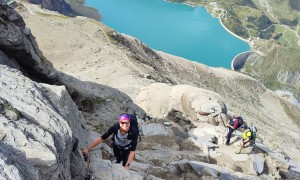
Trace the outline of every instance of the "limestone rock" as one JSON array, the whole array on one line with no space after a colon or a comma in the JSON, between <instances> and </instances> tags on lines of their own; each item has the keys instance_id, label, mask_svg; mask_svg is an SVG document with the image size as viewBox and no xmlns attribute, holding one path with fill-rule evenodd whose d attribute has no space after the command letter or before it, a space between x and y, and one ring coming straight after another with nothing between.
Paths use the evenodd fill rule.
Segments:
<instances>
[{"instance_id":1,"label":"limestone rock","mask_svg":"<svg viewBox=\"0 0 300 180\"><path fill-rule=\"evenodd\" d=\"M267 165L271 175L275 175L272 168L278 168L278 177L298 177L298 170L289 157L298 160L299 128L294 126L294 117L299 117L299 113L288 104L266 88L259 82L242 74L219 68L210 68L200 64L152 50L134 38L127 35L120 34L102 25L83 18L64 18L48 15L44 17L34 14L26 14L28 24L33 23L44 36L46 28L47 35L54 37L44 50L51 59L56 57L47 52L60 50L61 54L57 54L56 60L66 65L60 68L68 67L69 73L75 73L76 78L68 74L58 73L39 51L31 32L39 32L31 26L28 28L18 14L8 7L0 6L1 33L0 38L0 63L7 66L0 66L0 113L0 138L4 143L26 154L25 164L29 163L33 166L19 165L37 170L40 179L56 179L61 176L67 180L85 172L79 148L85 147L90 139L85 139L84 128L100 123L104 126L99 131L105 131L105 127L115 123L118 114L134 110L145 111L156 117L164 117L172 126L163 127L167 134L149 135L144 139L150 148L136 152L136 160L149 164L142 169L153 175L169 179L178 178L179 173L182 177L197 178L197 172L190 168L200 169L204 179L218 177L231 180L232 176L226 172L219 174L220 170L215 164L203 165L199 161L215 163L235 171L244 171L249 178L257 177L247 175L253 174L250 167L242 167L241 163L252 166L248 153L251 147L243 148L243 154L235 155L232 147L223 147L221 133L216 129L203 127L206 122L215 125L226 122L227 107L243 115L248 124L252 121L259 126L263 127L258 134L263 140L269 150L267 155L271 163ZM142 173L125 173L120 165L114 169L114 164L104 160L97 161L102 157L102 150L96 153L90 153L98 157L91 162L104 169L99 177L113 178L112 172L116 170L117 178L138 179L142 176L153 177ZM206 153L193 150L189 151L177 151L178 146L187 136L177 137L174 126L182 131L197 128L201 133L194 137L205 143L203 149ZM62 84L65 85L54 87L33 82L22 76L20 72L6 67L9 66L18 69L25 75L38 81ZM140 101L144 110L133 103L141 87L147 87L142 91ZM184 161L181 168L188 171L180 173L173 161ZM12 167L5 164L5 171L12 169L22 171L22 167ZM69 42L68 38L77 41L67 46L61 42ZM278 152L288 146L290 147L286 152L288 156ZM19 116L11 115L10 107L14 108ZM87 37L87 45L80 42ZM35 179L35 172L27 172ZM211 143L218 146L209 150ZM284 106L289 107L289 113L285 112ZM152 138L153 142L148 143L146 138ZM49 43L47 38L39 43ZM47 22L39 26L37 21ZM82 122L85 115L88 124ZM67 90L76 104L72 103ZM17 173L16 179L24 173ZM44 151L42 155L35 150ZM271 177L264 174L261 178ZM70 28L70 24L79 26ZM233 140L238 140L236 133ZM161 83L151 85L154 81ZM79 138L78 148L75 144ZM282 127L288 131L280 131ZM278 149L277 153L270 150ZM92 52L83 50L89 48ZM78 113L77 108L83 111ZM92 137L88 133L87 138Z\"/></svg>"},{"instance_id":2,"label":"limestone rock","mask_svg":"<svg viewBox=\"0 0 300 180\"><path fill-rule=\"evenodd\" d=\"M198 142L198 141L191 137L188 138L183 141L184 142L180 144L180 149L183 150L188 150L199 151L203 150L203 148L201 144L201 143Z\"/></svg>"},{"instance_id":3,"label":"limestone rock","mask_svg":"<svg viewBox=\"0 0 300 180\"><path fill-rule=\"evenodd\" d=\"M295 179L299 179L300 177L300 168L298 167L299 168L292 167L290 170L291 177L293 177Z\"/></svg>"},{"instance_id":4,"label":"limestone rock","mask_svg":"<svg viewBox=\"0 0 300 180\"><path fill-rule=\"evenodd\" d=\"M154 151L148 150L144 150L146 151L136 151L136 153L137 155L142 157L149 162L151 162L151 165L159 166L160 167L164 167L170 164L173 164L174 161L178 161L183 159L192 160L192 159L195 160L206 162L210 161L209 160L207 155L203 153L199 152L188 151L184 151L164 150L152 150Z\"/></svg>"},{"instance_id":5,"label":"limestone rock","mask_svg":"<svg viewBox=\"0 0 300 180\"><path fill-rule=\"evenodd\" d=\"M206 149L207 152L209 148L214 148L218 147L218 137L217 139L218 134L216 131L214 126L210 126L208 125L201 128L193 128L189 131L189 135L199 142L202 146L202 149Z\"/></svg>"},{"instance_id":6,"label":"limestone rock","mask_svg":"<svg viewBox=\"0 0 300 180\"><path fill-rule=\"evenodd\" d=\"M96 177L100 179L111 179L113 178L112 171L112 166L113 166L110 161L106 160L98 159L93 159L90 164L90 169L94 177Z\"/></svg>"},{"instance_id":7,"label":"limestone rock","mask_svg":"<svg viewBox=\"0 0 300 180\"><path fill-rule=\"evenodd\" d=\"M63 0L29 0L30 3L39 4L40 4L42 8L49 9L47 10L57 11L62 14L69 16L71 16L75 14L73 13L70 5Z\"/></svg>"},{"instance_id":8,"label":"limestone rock","mask_svg":"<svg viewBox=\"0 0 300 180\"><path fill-rule=\"evenodd\" d=\"M188 116L190 120L195 121L201 116L210 114L214 117L222 113L226 113L226 105L221 99L219 95L213 92L206 90L190 86L184 85L179 85L172 87L165 84L159 84L155 83L141 90L140 94L137 96L137 100L138 104L150 114L155 117L164 117L170 112L175 110L180 112ZM159 90L160 92L159 94L155 93Z\"/></svg>"},{"instance_id":9,"label":"limestone rock","mask_svg":"<svg viewBox=\"0 0 300 180\"><path fill-rule=\"evenodd\" d=\"M21 69L20 65L19 65L15 59L10 59L0 48L0 64L6 65L16 69Z\"/></svg>"},{"instance_id":10,"label":"limestone rock","mask_svg":"<svg viewBox=\"0 0 300 180\"><path fill-rule=\"evenodd\" d=\"M152 136L142 136L142 141L138 143L137 148L137 149L142 150L156 150L167 149L178 150L179 148L178 144L176 142L176 137L173 135L154 135Z\"/></svg>"},{"instance_id":11,"label":"limestone rock","mask_svg":"<svg viewBox=\"0 0 300 180\"><path fill-rule=\"evenodd\" d=\"M28 35L23 32L23 30L25 27L25 23L21 16L13 9L11 7L2 5L0 4L1 11L0 12L0 18L3 22L0 26L1 33L0 36L0 43L1 51L3 52L12 59L20 65L18 67L22 66L22 70L25 70L32 78L44 80L46 82L56 82L58 75L57 71L53 68L52 64L44 57L39 49L34 37L33 38L32 34ZM9 63L9 65L13 65L16 63Z\"/></svg>"},{"instance_id":12,"label":"limestone rock","mask_svg":"<svg viewBox=\"0 0 300 180\"><path fill-rule=\"evenodd\" d=\"M162 116L166 116L168 113L169 92L171 91L171 87L166 84L158 83L160 84L152 84L151 86L143 88L137 98L137 101L139 105L140 106L150 115L155 117ZM157 93L158 90L161 93ZM155 91L151 90L155 89Z\"/></svg>"},{"instance_id":13,"label":"limestone rock","mask_svg":"<svg viewBox=\"0 0 300 180\"><path fill-rule=\"evenodd\" d=\"M131 179L131 174L126 170L124 168L121 164L113 164L112 167L112 173L113 179L118 180L127 179Z\"/></svg>"},{"instance_id":14,"label":"limestone rock","mask_svg":"<svg viewBox=\"0 0 300 180\"><path fill-rule=\"evenodd\" d=\"M262 173L264 169L264 165L265 159L262 157L256 154L251 154L250 157L252 159L254 168L256 171L258 175L262 174Z\"/></svg>"},{"instance_id":15,"label":"limestone rock","mask_svg":"<svg viewBox=\"0 0 300 180\"><path fill-rule=\"evenodd\" d=\"M252 78L241 73L228 70L221 68L212 68L196 62L189 61L185 59L151 49L138 40L130 36L121 34L98 22L93 22L86 18L62 18L56 15L48 13L47 16L40 16L37 14L31 14L26 11L19 11L24 15L27 26L31 29L44 53L55 64L53 65L65 72L72 73L79 79L90 82L98 83L118 89L125 93L135 102L141 88L146 87L154 83L165 83L171 86L172 88L179 84L183 84L208 90L215 92L220 95L228 110L236 113L242 115L246 122L251 124L251 122L258 127L263 127L259 129L258 138L262 138L265 145L271 149L281 149L290 157L299 163L299 136L299 127L295 125L295 120L300 116L299 109L294 107L271 91L264 87L262 83ZM93 115L85 115L89 121L98 123L99 117L104 117L105 124L115 120L117 116L117 112L123 112L128 104L117 101L107 95L102 107L95 108L96 113ZM164 97L164 92L157 93L157 89L148 94L151 95L142 102L152 101L153 106L142 106L146 112L157 115L168 116L168 108L165 109L167 101L160 102L153 98L161 93ZM204 122L208 121L208 116L201 115L196 118ZM79 97L79 91L70 91L71 97ZM122 104L123 108L115 108L114 104ZM174 91L171 97L175 97L178 91ZM223 126L227 121L223 118L222 122ZM72 89L67 86L68 83L63 82L68 89ZM179 106L175 101L174 108ZM282 132L282 128L289 130ZM145 90L144 97L148 96ZM188 92L188 97L193 97ZM193 121L190 126L195 126ZM103 89L99 87L99 93ZM98 93L96 97L102 97ZM285 111L288 106L289 112ZM79 107L81 108L80 104L76 102ZM63 24L66 26L56 26ZM45 37L45 32L49 35ZM44 13L46 11L38 10ZM285 80L290 78L281 78ZM89 89L94 86L88 86ZM178 101L179 98L173 98ZM35 9L28 5L31 9ZM286 147L290 147L287 151ZM218 114L217 119L220 119ZM197 105L193 106L202 107Z\"/></svg>"},{"instance_id":16,"label":"limestone rock","mask_svg":"<svg viewBox=\"0 0 300 180\"><path fill-rule=\"evenodd\" d=\"M4 108L13 108L18 113L20 118L13 121L0 114L0 131L5 135L2 142L13 147L26 155L26 159L39 171L39 177L46 179L58 179L58 177L63 176L67 178L71 178L70 167L70 158L73 145L72 142L72 131L68 123L61 115L47 95L41 85L23 76L20 71L10 68L6 66L0 65L1 70L0 73L0 96L2 100L1 103Z\"/></svg>"},{"instance_id":17,"label":"limestone rock","mask_svg":"<svg viewBox=\"0 0 300 180\"><path fill-rule=\"evenodd\" d=\"M235 179L235 176L230 175L229 171L227 169L217 165L205 163L203 162L194 161L182 160L181 161L173 162L174 165L178 165L181 170L187 173L189 172L193 172L197 174L198 176L203 177L209 176L214 178L229 179Z\"/></svg>"},{"instance_id":18,"label":"limestone rock","mask_svg":"<svg viewBox=\"0 0 300 180\"><path fill-rule=\"evenodd\" d=\"M9 110L7 109L4 113L5 116L10 120L14 121L19 119L19 115L18 111L13 110Z\"/></svg>"},{"instance_id":19,"label":"limestone rock","mask_svg":"<svg viewBox=\"0 0 300 180\"><path fill-rule=\"evenodd\" d=\"M70 75L61 73L59 76L60 81L65 85L70 95L80 111L82 111L83 116L90 123L88 124L97 125L101 124L108 127L116 123L117 119L120 114L125 112L132 113L135 111L141 118L145 111L135 104L130 97L123 92L111 87L91 82L86 81L82 81Z\"/></svg>"},{"instance_id":20,"label":"limestone rock","mask_svg":"<svg viewBox=\"0 0 300 180\"><path fill-rule=\"evenodd\" d=\"M147 175L145 178L145 180L163 180L163 179L156 177L152 175Z\"/></svg>"},{"instance_id":21,"label":"limestone rock","mask_svg":"<svg viewBox=\"0 0 300 180\"><path fill-rule=\"evenodd\" d=\"M131 171L132 170L139 171L144 171L144 172L148 169L150 165L148 164L137 162L133 161L130 166Z\"/></svg>"},{"instance_id":22,"label":"limestone rock","mask_svg":"<svg viewBox=\"0 0 300 180\"><path fill-rule=\"evenodd\" d=\"M42 84L43 87L52 104L63 118L68 122L68 124L72 130L73 136L78 139L80 139L78 149L82 149L86 147L87 136L87 132L83 127L85 126L85 122L84 118L82 114L78 109L77 105L74 103L69 94L65 86L57 86L45 84Z\"/></svg>"},{"instance_id":23,"label":"limestone rock","mask_svg":"<svg viewBox=\"0 0 300 180\"><path fill-rule=\"evenodd\" d=\"M162 125L154 123L149 123L151 124L144 125L141 127L141 131L144 136L162 135L167 135L167 133Z\"/></svg>"},{"instance_id":24,"label":"limestone rock","mask_svg":"<svg viewBox=\"0 0 300 180\"><path fill-rule=\"evenodd\" d=\"M13 146L11 146L8 144L1 141L0 142L0 179L29 179L36 180L40 179L38 170L34 167L32 163L26 159L25 154L20 151L16 150ZM1 121L1 116L0 119Z\"/></svg>"},{"instance_id":25,"label":"limestone rock","mask_svg":"<svg viewBox=\"0 0 300 180\"><path fill-rule=\"evenodd\" d=\"M299 71L294 72L290 72L290 73L287 71L280 71L277 75L277 79L278 81L286 84L290 84L298 88L300 88L300 84L299 82L300 78L300 74Z\"/></svg>"},{"instance_id":26,"label":"limestone rock","mask_svg":"<svg viewBox=\"0 0 300 180\"><path fill-rule=\"evenodd\" d=\"M86 148L87 136L87 131L83 128L85 125L84 119L82 113L78 109L75 103L74 103L65 87L66 86L53 86L46 84L42 84L43 87L52 104L63 118L68 122L68 124L72 130L73 135L72 138L72 151L70 159L70 169L72 177L78 176L80 177L86 174L82 159L81 150L82 149Z\"/></svg>"}]
</instances>

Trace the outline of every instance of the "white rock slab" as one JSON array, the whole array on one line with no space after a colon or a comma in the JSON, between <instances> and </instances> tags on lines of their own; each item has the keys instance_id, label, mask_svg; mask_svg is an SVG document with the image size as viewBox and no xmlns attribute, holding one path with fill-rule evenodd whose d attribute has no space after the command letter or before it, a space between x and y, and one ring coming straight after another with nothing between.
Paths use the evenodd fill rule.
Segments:
<instances>
[{"instance_id":1,"label":"white rock slab","mask_svg":"<svg viewBox=\"0 0 300 180\"><path fill-rule=\"evenodd\" d=\"M264 167L265 159L257 154L251 154L249 155L251 159L253 162L253 166L256 171L258 175L262 174L262 173L264 169Z\"/></svg>"}]
</instances>

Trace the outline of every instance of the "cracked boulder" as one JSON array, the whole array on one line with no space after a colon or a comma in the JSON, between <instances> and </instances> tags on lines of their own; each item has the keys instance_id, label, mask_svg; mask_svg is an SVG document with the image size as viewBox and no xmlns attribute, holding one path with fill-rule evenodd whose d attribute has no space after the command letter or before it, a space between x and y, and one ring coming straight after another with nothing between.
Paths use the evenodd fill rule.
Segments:
<instances>
[{"instance_id":1,"label":"cracked boulder","mask_svg":"<svg viewBox=\"0 0 300 180\"><path fill-rule=\"evenodd\" d=\"M54 69L52 64L44 57L38 46L34 36L30 32L21 16L12 8L8 6L3 2L5 0L0 0L0 39L0 63L3 64L10 65L10 66L21 70L25 74L31 77L32 79L41 80L45 82L58 82L58 72Z\"/></svg>"},{"instance_id":2,"label":"cracked boulder","mask_svg":"<svg viewBox=\"0 0 300 180\"><path fill-rule=\"evenodd\" d=\"M191 122L198 120L211 123L216 125L218 122L225 121L222 117L227 113L227 109L225 104L222 99L217 93L207 90L187 85L182 85L170 86L166 84L160 83L154 83L142 89L137 97L137 104L141 106L146 112L148 114L154 117L159 117L163 118L173 112L179 112L188 118Z\"/></svg>"},{"instance_id":3,"label":"cracked boulder","mask_svg":"<svg viewBox=\"0 0 300 180\"><path fill-rule=\"evenodd\" d=\"M1 143L14 149L21 152L28 162L28 166L34 166L34 167L31 173L33 178L35 173L34 169L38 170L40 179L71 179L70 166L70 156L72 149L72 138L73 136L72 131L67 121L63 119L60 113L50 100L41 84L32 81L28 78L23 76L20 71L6 66L0 65L1 70L0 73L0 98L1 109L0 118L0 130L2 139ZM9 168L18 169L20 172L24 167L18 167L15 163L14 167L9 166L5 160L6 164L5 172Z\"/></svg>"}]
</instances>

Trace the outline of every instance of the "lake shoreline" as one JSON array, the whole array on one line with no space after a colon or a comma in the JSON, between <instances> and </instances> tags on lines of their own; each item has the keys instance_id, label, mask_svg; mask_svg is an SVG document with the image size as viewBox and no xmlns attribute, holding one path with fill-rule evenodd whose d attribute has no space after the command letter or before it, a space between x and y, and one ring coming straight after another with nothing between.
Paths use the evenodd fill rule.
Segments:
<instances>
[{"instance_id":1,"label":"lake shoreline","mask_svg":"<svg viewBox=\"0 0 300 180\"><path fill-rule=\"evenodd\" d=\"M174 2L166 0L165 1L172 3L184 4L188 6L195 7L193 8L200 7L204 7L210 15L211 14L214 18L218 18L221 25L227 32L239 39L247 43L248 43L249 47L250 45L250 51L252 47L251 42L252 41L243 38L235 34L226 27L223 23L220 17L214 16L214 14L209 12L207 7L202 5L201 6L197 6L187 3L182 3Z\"/></svg>"},{"instance_id":2,"label":"lake shoreline","mask_svg":"<svg viewBox=\"0 0 300 180\"><path fill-rule=\"evenodd\" d=\"M252 47L251 45L251 41L250 41L239 36L235 34L226 27L223 23L221 19L222 18L218 18L220 22L220 23L225 30L232 35L241 40L247 43L248 43L249 47L250 45L250 51Z\"/></svg>"},{"instance_id":3,"label":"lake shoreline","mask_svg":"<svg viewBox=\"0 0 300 180\"><path fill-rule=\"evenodd\" d=\"M214 16L213 14L209 12L206 6L202 6L203 7L205 7L208 13L212 15L213 17L218 18L221 25L227 32L239 39L245 42L250 46L250 51L252 47L251 42L252 41L243 38L237 35L228 29L223 23L221 18L219 17ZM96 16L101 17L101 13L99 11L92 7L86 6L85 3L86 0L84 0L82 6L83 6L82 8L78 8L78 11L80 11L80 9L85 12L87 7L88 8L92 9L94 9L90 11L94 11L93 14L95 15L95 10L99 13ZM196 7L200 7L200 6L196 6L188 3L182 3L174 2L166 0L163 0L171 3L183 4L196 8ZM71 0L69 3L72 2ZM92 18L95 19L97 18Z\"/></svg>"},{"instance_id":4,"label":"lake shoreline","mask_svg":"<svg viewBox=\"0 0 300 180\"><path fill-rule=\"evenodd\" d=\"M216 42L219 40L216 37L208 43L214 48L217 49L219 48L220 54L224 53L224 56L220 57L216 55L212 55L213 59L209 56L205 58L206 60L194 58L192 55L197 54L192 51L187 55L181 54L177 55L191 60L209 65L213 67L223 67L227 69L231 69L232 58L241 52L248 51L251 47L248 41L238 36L232 32L224 26L218 13L216 13L214 8L211 12L209 7L205 6L196 6L191 4L174 2L166 0L162 0L166 3L171 4L177 4L185 6L185 9L190 9L190 11L194 11L198 13L198 11L205 11L206 17L212 18L215 25L218 26L216 29L212 29L213 32L222 31L222 35L227 38L233 41L223 47L222 48L220 43L212 45L210 42ZM91 3L92 4L86 3L90 1L85 1L84 6L91 6L96 8L97 6ZM165 52L172 54L176 54L175 52L164 49ZM102 12L98 7L98 12L104 13L106 12L108 8L102 10ZM216 60L222 58L222 64L215 62ZM193 36L189 35L194 39L198 37L197 33L192 35ZM226 52L225 54L224 49L231 49L234 51ZM207 62L210 57L213 63ZM238 45L234 44L239 41L241 42ZM212 36L218 37L218 33ZM153 44L149 43L151 44L148 46L152 48ZM201 50L205 49L207 47L203 47ZM131 1L132 4L137 2ZM196 44L197 47L202 45ZM152 40L148 42L156 42ZM239 51L235 51L236 49L240 49ZM201 25L196 27L202 27ZM223 38L223 36L219 37L219 38ZM157 47L152 49L158 49ZM208 48L207 51L211 51ZM144 39L146 42L148 41ZM144 38L139 37L142 39ZM243 47L245 48L238 48ZM194 32L199 33L200 32Z\"/></svg>"},{"instance_id":5,"label":"lake shoreline","mask_svg":"<svg viewBox=\"0 0 300 180\"><path fill-rule=\"evenodd\" d=\"M100 12L96 9L92 7L86 6L85 4L85 0L84 0L82 4L74 1L75 0L66 1L66 3L70 5L73 12L80 16L82 16L93 19L99 21L101 21L101 16Z\"/></svg>"}]
</instances>

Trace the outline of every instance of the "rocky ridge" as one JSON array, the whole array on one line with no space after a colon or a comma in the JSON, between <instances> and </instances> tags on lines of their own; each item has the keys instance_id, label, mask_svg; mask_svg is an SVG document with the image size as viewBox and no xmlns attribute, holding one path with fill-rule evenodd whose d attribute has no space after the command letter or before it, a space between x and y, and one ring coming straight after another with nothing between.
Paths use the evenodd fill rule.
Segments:
<instances>
[{"instance_id":1,"label":"rocky ridge","mask_svg":"<svg viewBox=\"0 0 300 180\"><path fill-rule=\"evenodd\" d=\"M74 16L74 14L72 10L70 5L63 0L28 0L28 2L35 4L40 4L42 9L43 8L50 10L55 11L56 11L67 16Z\"/></svg>"},{"instance_id":2,"label":"rocky ridge","mask_svg":"<svg viewBox=\"0 0 300 180\"><path fill-rule=\"evenodd\" d=\"M28 2L35 4L37 4L41 6L41 8L44 8L52 11L56 11L64 15L73 17L79 15L95 19L95 20L99 20L101 19L101 15L97 12L97 10L91 7L88 7L84 6L84 1L82 0L72 0L68 1L62 0L28 0Z\"/></svg>"},{"instance_id":3,"label":"rocky ridge","mask_svg":"<svg viewBox=\"0 0 300 180\"><path fill-rule=\"evenodd\" d=\"M297 177L299 170L294 162L299 160L293 154L298 154L298 127L294 124L299 114L297 109L252 78L241 74L223 69L209 67L160 52L154 51L132 37L120 34L95 21L83 17L70 18L24 3L23 8L17 9L24 18L27 25L36 37L37 41L45 56L53 62L55 67L67 73L56 71L46 59L39 61L41 53L35 45L35 51L25 51L37 60L38 67L47 67L51 73L36 77L24 63L23 56L17 57L8 52L18 52L13 46L7 46L7 31L0 36L1 58L1 83L1 112L0 116L1 140L1 167L6 170L0 173L1 177L8 179L21 179L26 176L32 179L69 179L79 177L85 174L84 164L79 149L84 148L97 134L90 132L87 127L102 133L107 125L111 125L120 112L136 110L140 116L145 112L153 118L145 122L141 119L142 140L139 144L135 162L128 173L120 166L104 159L107 154L100 149L92 154L91 169L95 177L106 179L146 178L153 179L163 178L168 179L180 178L197 179L201 177L236 179L241 178L249 179L258 177L264 179ZM233 146L224 146L225 123L229 111L243 115L247 123L253 122L259 129L258 148L256 153L252 153L252 147L247 147L244 154L237 155L233 153L240 135L238 131L233 138ZM5 25L14 26L16 31L22 32L25 26L15 26L7 15L18 16L11 8L1 4L2 13L0 17L3 23L0 28L6 29ZM12 165L14 158L6 153L8 148L13 148L16 155L20 156L19 166ZM32 150L33 145L47 152L44 157ZM284 152L284 147L290 144L290 152ZM282 106L289 107L289 112L284 111ZM283 127L287 128L287 132L280 131ZM39 83L31 80L48 83L48 85ZM24 38L21 43L26 42L29 38ZM201 111L205 115L196 115ZM12 168L16 173L9 173ZM280 122L285 119L285 123Z\"/></svg>"}]
</instances>

